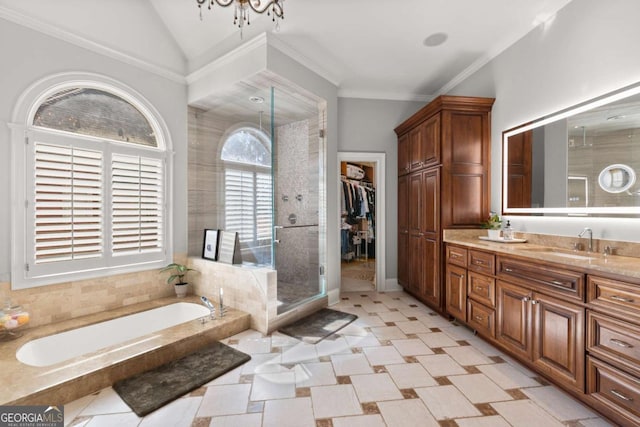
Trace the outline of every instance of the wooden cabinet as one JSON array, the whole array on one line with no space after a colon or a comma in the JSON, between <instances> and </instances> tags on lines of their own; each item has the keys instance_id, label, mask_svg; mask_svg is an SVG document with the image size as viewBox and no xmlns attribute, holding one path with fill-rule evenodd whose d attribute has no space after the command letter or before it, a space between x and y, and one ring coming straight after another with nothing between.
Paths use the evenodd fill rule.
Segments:
<instances>
[{"instance_id":1,"label":"wooden cabinet","mask_svg":"<svg viewBox=\"0 0 640 427\"><path fill-rule=\"evenodd\" d=\"M533 347L532 338L533 327L531 319L531 291L527 289L498 280L496 288L497 311L496 322L496 338L499 343L513 353L522 358L530 360Z\"/></svg>"},{"instance_id":2,"label":"wooden cabinet","mask_svg":"<svg viewBox=\"0 0 640 427\"><path fill-rule=\"evenodd\" d=\"M398 231L398 256L408 260L405 270L408 274L398 278L399 282L405 289L430 306L441 312L445 310L445 289L442 236L443 228L458 228L475 227L487 217L489 208L490 113L494 98L440 96L395 128L398 140L399 211L406 208L400 206L402 186L407 185L408 223L406 238L400 225ZM406 175L406 185L401 178Z\"/></svg>"},{"instance_id":3,"label":"wooden cabinet","mask_svg":"<svg viewBox=\"0 0 640 427\"><path fill-rule=\"evenodd\" d=\"M590 274L587 278L587 334L586 345L588 354L587 363L587 393L593 402L593 406L612 419L622 425L640 425L640 309L640 281L622 280Z\"/></svg>"},{"instance_id":4,"label":"wooden cabinet","mask_svg":"<svg viewBox=\"0 0 640 427\"><path fill-rule=\"evenodd\" d=\"M467 269L453 265L448 265L446 269L446 299L445 308L447 312L458 319L465 321L467 320Z\"/></svg>"}]
</instances>

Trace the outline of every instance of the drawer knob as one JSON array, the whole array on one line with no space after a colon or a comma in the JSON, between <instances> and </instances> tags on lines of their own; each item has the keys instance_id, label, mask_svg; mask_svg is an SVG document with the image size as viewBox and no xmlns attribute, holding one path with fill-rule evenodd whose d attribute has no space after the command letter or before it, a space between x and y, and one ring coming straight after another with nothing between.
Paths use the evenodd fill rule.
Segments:
<instances>
[{"instance_id":1,"label":"drawer knob","mask_svg":"<svg viewBox=\"0 0 640 427\"><path fill-rule=\"evenodd\" d=\"M617 339L613 338L609 340L611 341L610 342L621 347L626 348L631 348L634 346L624 341Z\"/></svg>"},{"instance_id":2,"label":"drawer knob","mask_svg":"<svg viewBox=\"0 0 640 427\"><path fill-rule=\"evenodd\" d=\"M634 299L624 297L616 295L614 295L609 298L616 301L631 303L635 302L634 301Z\"/></svg>"},{"instance_id":3,"label":"drawer knob","mask_svg":"<svg viewBox=\"0 0 640 427\"><path fill-rule=\"evenodd\" d=\"M534 305L538 304L538 301L537 300L533 300L530 302Z\"/></svg>"},{"instance_id":4,"label":"drawer knob","mask_svg":"<svg viewBox=\"0 0 640 427\"><path fill-rule=\"evenodd\" d=\"M611 392L610 393L619 398L626 401L631 401L634 399L630 397L629 397L618 391L614 389L613 389L609 391Z\"/></svg>"},{"instance_id":5,"label":"drawer knob","mask_svg":"<svg viewBox=\"0 0 640 427\"><path fill-rule=\"evenodd\" d=\"M475 316L475 320L479 321L483 321L485 319L481 316L477 315Z\"/></svg>"},{"instance_id":6,"label":"drawer knob","mask_svg":"<svg viewBox=\"0 0 640 427\"><path fill-rule=\"evenodd\" d=\"M480 286L477 286L475 287L476 291L483 291L484 289L484 288Z\"/></svg>"},{"instance_id":7,"label":"drawer knob","mask_svg":"<svg viewBox=\"0 0 640 427\"><path fill-rule=\"evenodd\" d=\"M504 271L507 272L512 272L514 271L510 268L504 268Z\"/></svg>"},{"instance_id":8,"label":"drawer knob","mask_svg":"<svg viewBox=\"0 0 640 427\"><path fill-rule=\"evenodd\" d=\"M524 302L528 302L532 299L528 296L526 296L522 298L521 301Z\"/></svg>"},{"instance_id":9,"label":"drawer knob","mask_svg":"<svg viewBox=\"0 0 640 427\"><path fill-rule=\"evenodd\" d=\"M559 281L553 280L552 279L551 283L558 286L564 286L564 283Z\"/></svg>"}]
</instances>

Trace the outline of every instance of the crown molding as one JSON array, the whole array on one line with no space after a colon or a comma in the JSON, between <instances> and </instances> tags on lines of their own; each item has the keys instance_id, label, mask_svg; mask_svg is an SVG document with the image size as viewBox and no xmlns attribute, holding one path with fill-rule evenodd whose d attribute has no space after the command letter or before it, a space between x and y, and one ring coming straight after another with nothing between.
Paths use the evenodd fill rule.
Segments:
<instances>
[{"instance_id":1,"label":"crown molding","mask_svg":"<svg viewBox=\"0 0 640 427\"><path fill-rule=\"evenodd\" d=\"M437 95L428 95L408 93L395 93L380 91L373 91L345 89L339 89L338 94L338 98L353 98L377 100L403 101L420 102L429 102L434 99Z\"/></svg>"},{"instance_id":2,"label":"crown molding","mask_svg":"<svg viewBox=\"0 0 640 427\"><path fill-rule=\"evenodd\" d=\"M215 71L231 63L237 59L242 57L251 51L267 44L267 37L266 33L262 33L227 53L217 58L203 66L190 73L186 77L187 84L190 84Z\"/></svg>"},{"instance_id":3,"label":"crown molding","mask_svg":"<svg viewBox=\"0 0 640 427\"><path fill-rule=\"evenodd\" d=\"M88 50L111 58L135 67L139 68L180 84L186 84L185 77L181 74L164 67L140 59L67 31L50 24L46 23L0 5L0 18L31 29Z\"/></svg>"}]
</instances>

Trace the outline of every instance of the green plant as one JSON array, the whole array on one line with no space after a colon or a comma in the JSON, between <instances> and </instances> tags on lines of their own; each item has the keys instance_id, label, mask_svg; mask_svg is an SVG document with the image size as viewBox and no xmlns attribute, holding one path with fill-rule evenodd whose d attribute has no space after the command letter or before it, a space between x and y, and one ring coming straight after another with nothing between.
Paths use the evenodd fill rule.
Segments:
<instances>
[{"instance_id":1,"label":"green plant","mask_svg":"<svg viewBox=\"0 0 640 427\"><path fill-rule=\"evenodd\" d=\"M160 270L160 273L168 271L172 271L172 274L167 278L167 283L170 284L175 280L177 280L176 284L181 284L185 283L184 280L184 276L190 271L196 271L196 270L189 268L185 265L176 263L172 263Z\"/></svg>"},{"instance_id":2,"label":"green plant","mask_svg":"<svg viewBox=\"0 0 640 427\"><path fill-rule=\"evenodd\" d=\"M500 219L499 215L493 212L491 212L486 222L482 223L482 227L488 229L500 229L501 227L502 220Z\"/></svg>"}]
</instances>

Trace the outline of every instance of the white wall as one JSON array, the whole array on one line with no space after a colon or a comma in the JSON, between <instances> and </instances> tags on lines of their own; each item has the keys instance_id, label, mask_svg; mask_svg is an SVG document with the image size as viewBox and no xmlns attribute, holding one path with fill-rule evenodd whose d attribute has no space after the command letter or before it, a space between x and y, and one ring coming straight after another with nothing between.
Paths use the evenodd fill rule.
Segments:
<instances>
[{"instance_id":1,"label":"white wall","mask_svg":"<svg viewBox=\"0 0 640 427\"><path fill-rule=\"evenodd\" d=\"M637 46L640 36L638 21L640 14L640 0L574 0L556 14L555 18L538 27L454 88L449 95L488 96L496 98L492 115L492 210L501 211L501 134L505 130L622 87L638 82L640 78L640 57L637 53ZM628 241L640 241L640 220L631 219L512 217L511 221L516 230L574 236L585 226L594 228L594 237Z\"/></svg>"},{"instance_id":2,"label":"white wall","mask_svg":"<svg viewBox=\"0 0 640 427\"><path fill-rule=\"evenodd\" d=\"M186 86L115 60L26 28L0 18L0 43L2 54L0 80L0 161L0 200L4 201L0 212L0 282L9 280L11 253L11 222L9 202L11 198L10 159L10 135L8 125L19 95L33 83L51 74L73 71L98 73L117 80L131 87L142 95L158 110L168 127L175 152L174 163L174 211L173 215L174 253L187 253L187 204L186 194L187 184L186 175L187 153L187 113Z\"/></svg>"},{"instance_id":3,"label":"white wall","mask_svg":"<svg viewBox=\"0 0 640 427\"><path fill-rule=\"evenodd\" d=\"M339 112L338 121L338 151L345 152L369 152L386 153L386 175L385 179L386 197L386 278L397 278L397 142L397 138L393 129L426 104L421 102L378 100L347 98L338 98L338 105ZM336 237L339 231L336 226L335 231Z\"/></svg>"}]
</instances>

